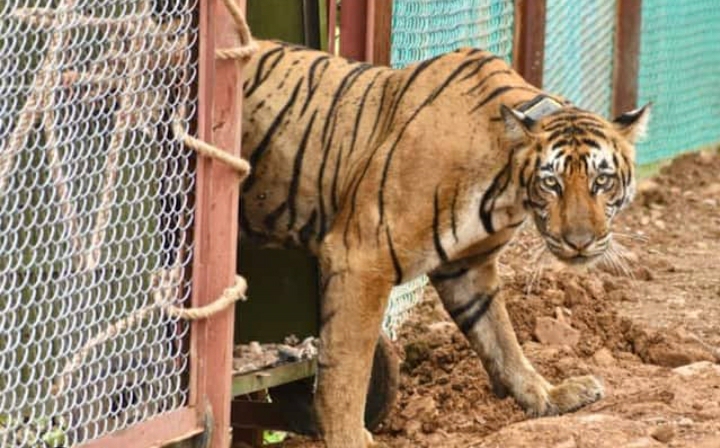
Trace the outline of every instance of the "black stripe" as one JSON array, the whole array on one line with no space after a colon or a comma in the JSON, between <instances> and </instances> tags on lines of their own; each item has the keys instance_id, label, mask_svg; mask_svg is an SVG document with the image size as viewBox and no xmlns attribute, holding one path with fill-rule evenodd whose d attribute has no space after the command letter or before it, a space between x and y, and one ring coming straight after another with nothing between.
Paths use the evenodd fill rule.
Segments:
<instances>
[{"instance_id":1,"label":"black stripe","mask_svg":"<svg viewBox=\"0 0 720 448\"><path fill-rule=\"evenodd\" d=\"M310 217L304 226L300 229L299 234L300 241L306 248L312 236L317 218L317 210L313 210Z\"/></svg>"},{"instance_id":2,"label":"black stripe","mask_svg":"<svg viewBox=\"0 0 720 448\"><path fill-rule=\"evenodd\" d=\"M448 262L448 257L446 252L442 246L439 227L440 227L440 215L439 204L438 190L437 186L435 190L434 201L433 228L433 239L436 251L439 257L442 262Z\"/></svg>"},{"instance_id":3,"label":"black stripe","mask_svg":"<svg viewBox=\"0 0 720 448\"><path fill-rule=\"evenodd\" d=\"M395 284L397 285L402 282L403 276L402 268L396 253L394 249L390 232L389 226L386 226L386 235L389 249L394 269L395 273Z\"/></svg>"},{"instance_id":4,"label":"black stripe","mask_svg":"<svg viewBox=\"0 0 720 448\"><path fill-rule=\"evenodd\" d=\"M533 92L537 92L537 90L535 89L523 86L503 86L495 89L483 99L476 104L471 110L470 113L474 112L481 108L489 102L495 98L509 91L514 90L519 90Z\"/></svg>"},{"instance_id":5,"label":"black stripe","mask_svg":"<svg viewBox=\"0 0 720 448\"><path fill-rule=\"evenodd\" d=\"M357 198L359 191L360 185L369 169L376 154L380 148L380 145L376 145L365 163L363 169L360 173L352 188L351 200L350 205L351 208L346 221L343 238L345 246L348 247L349 227L356 210L357 202Z\"/></svg>"},{"instance_id":6,"label":"black stripe","mask_svg":"<svg viewBox=\"0 0 720 448\"><path fill-rule=\"evenodd\" d=\"M308 92L301 110L300 116L303 116L317 89L321 82L322 78L326 71L329 65L329 56L324 55L315 59L309 67L308 78ZM315 72L319 64L325 62L325 63L320 74L319 74L317 82L315 82Z\"/></svg>"},{"instance_id":7,"label":"black stripe","mask_svg":"<svg viewBox=\"0 0 720 448\"><path fill-rule=\"evenodd\" d=\"M594 140L588 138L584 138L580 140L582 141L581 142L587 146L589 146L596 149L600 149L600 147L599 143Z\"/></svg>"},{"instance_id":8,"label":"black stripe","mask_svg":"<svg viewBox=\"0 0 720 448\"><path fill-rule=\"evenodd\" d=\"M492 234L495 230L492 221L492 214L497 197L503 193L510 181L510 162L504 166L494 178L488 190L484 193L480 204L479 215L484 228L488 234Z\"/></svg>"},{"instance_id":9,"label":"black stripe","mask_svg":"<svg viewBox=\"0 0 720 448\"><path fill-rule=\"evenodd\" d=\"M456 321L465 313L475 306L477 300L479 296L477 293L473 297L462 305L458 307L448 311L451 317Z\"/></svg>"},{"instance_id":10,"label":"black stripe","mask_svg":"<svg viewBox=\"0 0 720 448\"><path fill-rule=\"evenodd\" d=\"M375 120L370 133L367 140L366 145L370 145L375 135L379 128L380 120L384 114L382 113L385 109L385 102L389 95L387 93L388 88L390 85L390 81L392 78L392 71L390 76L386 76L384 82L382 92L378 108L375 114Z\"/></svg>"},{"instance_id":11,"label":"black stripe","mask_svg":"<svg viewBox=\"0 0 720 448\"><path fill-rule=\"evenodd\" d=\"M372 65L363 63L356 66L351 70L347 72L340 82L335 92L326 116L325 123L322 134L322 139L323 143L327 143L327 136L330 129L331 119L334 114L340 99L343 95L357 79L359 75L373 67Z\"/></svg>"},{"instance_id":12,"label":"black stripe","mask_svg":"<svg viewBox=\"0 0 720 448\"><path fill-rule=\"evenodd\" d=\"M460 330L467 335L477 324L489 309L496 294L497 294L497 290L488 294L482 293L477 293L473 298L473 302L480 302L480 306L469 316L463 319L459 324Z\"/></svg>"},{"instance_id":13,"label":"black stripe","mask_svg":"<svg viewBox=\"0 0 720 448\"><path fill-rule=\"evenodd\" d=\"M240 226L243 233L243 236L247 238L252 241L263 241L267 239L267 236L263 233L253 230L248 219L247 213L245 207L245 201L241 199L240 202Z\"/></svg>"},{"instance_id":14,"label":"black stripe","mask_svg":"<svg viewBox=\"0 0 720 448\"><path fill-rule=\"evenodd\" d=\"M311 131L318 111L314 111L304 132L301 139L300 144L295 157L293 167L293 171L288 193L289 217L287 228L290 229L294 226L296 218L296 198L301 175L304 156Z\"/></svg>"},{"instance_id":15,"label":"black stripe","mask_svg":"<svg viewBox=\"0 0 720 448\"><path fill-rule=\"evenodd\" d=\"M339 206L337 184L338 186L338 181L341 163L343 157L344 147L341 145L338 151L338 156L337 154L336 161L333 176L331 188L331 205L334 213L338 211Z\"/></svg>"},{"instance_id":16,"label":"black stripe","mask_svg":"<svg viewBox=\"0 0 720 448\"><path fill-rule=\"evenodd\" d=\"M507 68L502 70L496 70L491 72L477 83L476 85L467 90L464 94L468 95L473 93L485 85L489 79L495 76L503 74L510 74L513 72Z\"/></svg>"},{"instance_id":17,"label":"black stripe","mask_svg":"<svg viewBox=\"0 0 720 448\"><path fill-rule=\"evenodd\" d=\"M351 139L351 143L349 153L352 153L354 149L360 124L364 111L365 105L368 95L370 91L374 85L381 72L378 72L372 79L368 84L365 89L361 98L356 115Z\"/></svg>"},{"instance_id":18,"label":"black stripe","mask_svg":"<svg viewBox=\"0 0 720 448\"><path fill-rule=\"evenodd\" d=\"M250 165L254 168L251 172L251 174L245 182L243 186L243 192L249 191L257 179L255 175L258 162L263 154L268 149L270 141L275 135L285 116L295 103L301 85L304 78L300 78L287 102L277 114L268 128L263 138L257 146L252 152L249 159Z\"/></svg>"},{"instance_id":19,"label":"black stripe","mask_svg":"<svg viewBox=\"0 0 720 448\"><path fill-rule=\"evenodd\" d=\"M605 133L598 129L590 127L585 127L584 129L589 133L603 140L607 139L607 135Z\"/></svg>"},{"instance_id":20,"label":"black stripe","mask_svg":"<svg viewBox=\"0 0 720 448\"><path fill-rule=\"evenodd\" d=\"M264 226L269 230L274 230L277 221L287 208L287 203L288 202L284 201L274 210L264 217L263 222Z\"/></svg>"},{"instance_id":21,"label":"black stripe","mask_svg":"<svg viewBox=\"0 0 720 448\"><path fill-rule=\"evenodd\" d=\"M465 275L470 270L466 267L462 267L454 271L446 272L436 272L429 275L429 278L434 282L439 282L457 279Z\"/></svg>"},{"instance_id":22,"label":"black stripe","mask_svg":"<svg viewBox=\"0 0 720 448\"><path fill-rule=\"evenodd\" d=\"M456 243L460 242L459 241L457 233L456 214L456 206L457 200L459 193L459 184L456 184L455 186L453 198L451 204L451 225L452 233Z\"/></svg>"},{"instance_id":23,"label":"black stripe","mask_svg":"<svg viewBox=\"0 0 720 448\"><path fill-rule=\"evenodd\" d=\"M253 82L245 92L245 97L250 97L260 85L266 81L271 73L283 57L283 47L276 47L261 56L258 61L255 76ZM268 59L277 53L277 57L272 62L267 72L263 74L264 66Z\"/></svg>"},{"instance_id":24,"label":"black stripe","mask_svg":"<svg viewBox=\"0 0 720 448\"><path fill-rule=\"evenodd\" d=\"M478 59L474 59L478 64L467 74L459 80L462 82L475 75L488 63L494 60L498 60L501 59L497 56L491 55L493 56L488 56L484 58Z\"/></svg>"},{"instance_id":25,"label":"black stripe","mask_svg":"<svg viewBox=\"0 0 720 448\"><path fill-rule=\"evenodd\" d=\"M414 69L408 78L406 82L396 96L393 104L390 109L389 116L391 121L395 115L398 107L408 89L422 72L429 68L431 64L438 60L442 56L437 56L430 59L420 62Z\"/></svg>"}]
</instances>

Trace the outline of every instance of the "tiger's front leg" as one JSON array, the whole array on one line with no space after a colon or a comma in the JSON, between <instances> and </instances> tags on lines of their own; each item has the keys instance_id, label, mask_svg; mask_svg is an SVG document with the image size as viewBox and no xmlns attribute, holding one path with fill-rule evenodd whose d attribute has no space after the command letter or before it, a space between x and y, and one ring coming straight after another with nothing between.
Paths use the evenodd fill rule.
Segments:
<instances>
[{"instance_id":1,"label":"tiger's front leg","mask_svg":"<svg viewBox=\"0 0 720 448\"><path fill-rule=\"evenodd\" d=\"M524 355L518 343L499 290L496 260L492 259L475 266L454 267L437 271L430 277L446 309L479 355L492 383L493 391L502 398L509 392L529 414L535 416L560 414L569 412L596 401L604 395L603 388L599 380L593 376L572 377L555 386L546 381L533 367Z\"/></svg>"},{"instance_id":2,"label":"tiger's front leg","mask_svg":"<svg viewBox=\"0 0 720 448\"><path fill-rule=\"evenodd\" d=\"M372 436L364 427L364 412L374 353L385 309L392 285L391 269L377 269L381 261L362 263L355 269L347 265L344 252L332 247L333 235L329 235L324 244L328 246L321 256L321 265L323 281L323 300L321 308L321 343L318 364L318 381L315 405L320 428L325 444L328 448L367 448L373 446ZM366 253L363 257L374 257Z\"/></svg>"}]
</instances>

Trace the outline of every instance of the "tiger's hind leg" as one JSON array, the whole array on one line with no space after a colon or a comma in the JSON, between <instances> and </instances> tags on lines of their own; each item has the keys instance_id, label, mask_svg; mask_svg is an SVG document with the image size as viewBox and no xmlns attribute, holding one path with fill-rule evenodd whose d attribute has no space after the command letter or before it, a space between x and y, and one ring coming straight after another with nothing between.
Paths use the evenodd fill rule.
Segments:
<instances>
[{"instance_id":1,"label":"tiger's hind leg","mask_svg":"<svg viewBox=\"0 0 720 448\"><path fill-rule=\"evenodd\" d=\"M366 397L374 354L387 301L392 285L392 280L388 274L392 269L377 269L378 263L368 261L362 264L366 270L355 271L345 264L345 254L326 246L321 255L321 265L324 291L321 309L321 343L318 364L318 382L315 404L320 429L327 448L365 448L373 446L372 438L364 426L364 416ZM329 235L326 242L329 247L333 238Z\"/></svg>"},{"instance_id":2,"label":"tiger's hind leg","mask_svg":"<svg viewBox=\"0 0 720 448\"><path fill-rule=\"evenodd\" d=\"M488 260L479 265L435 272L430 278L438 292L445 307L478 354L491 380L494 392L502 397L509 392L528 414L535 416L560 414L569 412L596 401L604 395L603 388L599 380L593 376L572 377L555 386L546 381L533 367L524 355L518 343L502 297L498 294L499 284L495 260Z\"/></svg>"}]
</instances>

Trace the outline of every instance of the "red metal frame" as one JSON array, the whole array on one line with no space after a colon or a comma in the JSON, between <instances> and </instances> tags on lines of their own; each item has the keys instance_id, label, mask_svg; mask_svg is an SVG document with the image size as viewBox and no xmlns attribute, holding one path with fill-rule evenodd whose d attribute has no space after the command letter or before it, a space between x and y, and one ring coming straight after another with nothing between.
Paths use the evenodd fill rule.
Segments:
<instances>
[{"instance_id":1,"label":"red metal frame","mask_svg":"<svg viewBox=\"0 0 720 448\"><path fill-rule=\"evenodd\" d=\"M238 230L237 226L239 189L239 181L232 169L221 162L207 158L198 158L196 195L195 246L193 269L193 306L203 306L215 300L233 282L236 266ZM232 19L221 0L200 0L200 57L198 103L198 134L200 139L207 141L235 155L240 155L242 99L242 69L235 60L215 60L215 48L231 48L240 45ZM208 319L194 322L191 334L191 362L190 405L195 407L200 414L208 413L212 427L211 447L228 447L230 442L230 417L234 315L234 305ZM241 0L241 6L245 9L245 2Z\"/></svg>"},{"instance_id":2,"label":"red metal frame","mask_svg":"<svg viewBox=\"0 0 720 448\"><path fill-rule=\"evenodd\" d=\"M389 65L390 59L392 0L343 0L340 15L340 54L353 60L372 62L376 64ZM334 21L333 10L331 10L328 22L331 26ZM335 0L329 0L332 5Z\"/></svg>"}]
</instances>

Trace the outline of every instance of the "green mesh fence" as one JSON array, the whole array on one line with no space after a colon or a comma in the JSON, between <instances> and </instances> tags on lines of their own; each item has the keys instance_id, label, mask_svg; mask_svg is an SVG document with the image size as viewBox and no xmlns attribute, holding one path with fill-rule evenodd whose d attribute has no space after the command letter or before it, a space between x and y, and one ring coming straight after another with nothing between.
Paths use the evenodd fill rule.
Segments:
<instances>
[{"instance_id":1,"label":"green mesh fence","mask_svg":"<svg viewBox=\"0 0 720 448\"><path fill-rule=\"evenodd\" d=\"M638 159L639 163L648 163L671 157L679 153L714 143L720 139L720 6L716 0L653 0L643 2L642 11L641 44L639 62L638 101L640 105L652 101L654 105L648 140L638 146Z\"/></svg>"},{"instance_id":2,"label":"green mesh fence","mask_svg":"<svg viewBox=\"0 0 720 448\"><path fill-rule=\"evenodd\" d=\"M400 67L463 47L473 47L485 49L504 57L510 62L512 52L514 12L513 0L394 0L393 7L391 56L392 67Z\"/></svg>"},{"instance_id":3,"label":"green mesh fence","mask_svg":"<svg viewBox=\"0 0 720 448\"><path fill-rule=\"evenodd\" d=\"M616 0L547 0L545 49L543 81L544 90L564 96L578 106L606 116L610 114L612 97L612 79Z\"/></svg>"}]
</instances>

